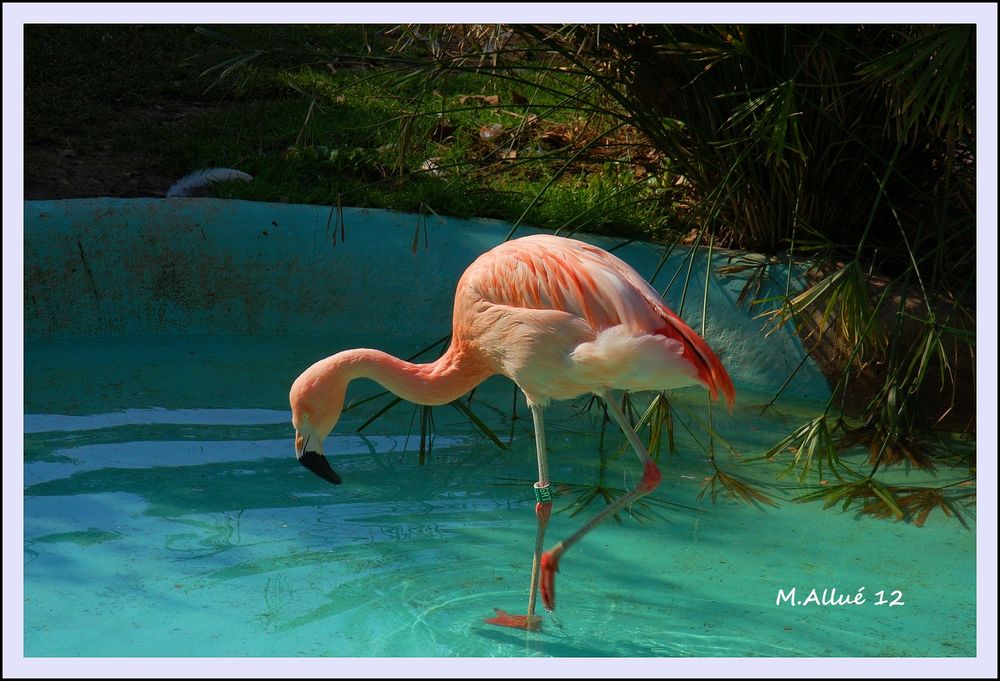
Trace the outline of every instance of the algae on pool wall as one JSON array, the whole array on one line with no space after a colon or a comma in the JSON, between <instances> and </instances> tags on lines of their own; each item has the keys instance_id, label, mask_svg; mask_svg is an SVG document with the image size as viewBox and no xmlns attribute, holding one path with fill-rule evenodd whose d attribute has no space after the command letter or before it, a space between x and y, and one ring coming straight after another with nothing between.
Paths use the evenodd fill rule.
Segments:
<instances>
[{"instance_id":1,"label":"algae on pool wall","mask_svg":"<svg viewBox=\"0 0 1000 681\"><path fill-rule=\"evenodd\" d=\"M426 219L420 240L414 241L417 216L380 210L343 209L344 239L332 242L332 211L326 207L201 199L85 199L61 201L34 201L25 203L25 338L143 335L210 335L309 336L330 339L329 353L347 347L336 344L344 329L362 328L389 352L431 343L450 332L455 283L477 256L504 240L510 226L493 220ZM715 250L707 290L707 328L703 329L701 316L708 251L677 248L663 263L664 247L646 243L630 243L622 247L614 239L574 235L609 250L633 266L659 290L669 287L664 300L715 348L738 387L774 393L792 376L783 393L786 397L822 401L830 397L827 383L789 327L765 336L766 323L739 300L748 274L717 275L732 254ZM782 264L771 264L771 279L762 280L759 298L781 295L788 273ZM521 227L518 236L540 231ZM686 300L681 282L687 278Z\"/></svg>"}]
</instances>

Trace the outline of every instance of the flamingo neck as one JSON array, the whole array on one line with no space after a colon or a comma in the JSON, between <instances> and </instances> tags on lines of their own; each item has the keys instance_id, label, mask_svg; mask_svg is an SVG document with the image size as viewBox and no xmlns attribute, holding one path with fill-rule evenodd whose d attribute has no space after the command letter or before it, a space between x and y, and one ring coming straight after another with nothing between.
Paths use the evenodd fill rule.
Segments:
<instances>
[{"instance_id":1,"label":"flamingo neck","mask_svg":"<svg viewBox=\"0 0 1000 681\"><path fill-rule=\"evenodd\" d=\"M413 364L378 350L368 349L355 349L342 352L328 358L328 370L342 378L344 387L353 379L366 378L373 380L386 389L405 400L418 404L429 405L445 404L461 397L494 373L487 364L467 349L453 343L444 355L434 362L422 364Z\"/></svg>"}]
</instances>

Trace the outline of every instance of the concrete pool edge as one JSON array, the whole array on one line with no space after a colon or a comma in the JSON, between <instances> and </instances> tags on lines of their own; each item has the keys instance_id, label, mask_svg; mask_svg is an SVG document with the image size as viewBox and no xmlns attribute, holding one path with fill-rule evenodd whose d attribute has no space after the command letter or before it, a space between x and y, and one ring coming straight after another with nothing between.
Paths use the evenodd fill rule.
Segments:
<instances>
[{"instance_id":1,"label":"concrete pool edge","mask_svg":"<svg viewBox=\"0 0 1000 681\"><path fill-rule=\"evenodd\" d=\"M156 199L98 198L24 202L24 328L26 341L54 338L159 335L303 335L336 339L344 328L363 326L367 332L386 339L385 349L398 352L416 344L433 342L449 331L455 282L476 256L505 239L511 225L492 220L425 217L374 209L344 208L341 212L322 206L186 198ZM663 246L635 241L614 250L660 290L669 287L666 302L704 336L722 358L739 388L774 393L795 372L782 394L787 398L823 401L830 397L827 381L788 327L765 336L766 324L738 302L747 275L720 276L717 269L737 254L717 250L713 253L707 294L708 328L703 330L700 321L708 252L677 248L661 267ZM787 268L772 264L758 298L783 294ZM575 236L609 249L619 245L621 240L587 235ZM690 282L684 302L681 280L687 273ZM545 231L522 226L517 236Z\"/></svg>"}]
</instances>

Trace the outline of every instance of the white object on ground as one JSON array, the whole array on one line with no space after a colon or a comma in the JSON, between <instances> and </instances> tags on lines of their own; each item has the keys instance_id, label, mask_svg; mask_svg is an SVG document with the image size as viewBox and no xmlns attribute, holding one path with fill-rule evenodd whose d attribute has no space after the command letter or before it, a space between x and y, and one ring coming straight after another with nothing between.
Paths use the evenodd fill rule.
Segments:
<instances>
[{"instance_id":1,"label":"white object on ground","mask_svg":"<svg viewBox=\"0 0 1000 681\"><path fill-rule=\"evenodd\" d=\"M192 196L198 190L204 188L213 183L237 180L248 182L252 181L252 176L242 171L229 168L205 168L188 174L173 184L166 193L166 198Z\"/></svg>"}]
</instances>

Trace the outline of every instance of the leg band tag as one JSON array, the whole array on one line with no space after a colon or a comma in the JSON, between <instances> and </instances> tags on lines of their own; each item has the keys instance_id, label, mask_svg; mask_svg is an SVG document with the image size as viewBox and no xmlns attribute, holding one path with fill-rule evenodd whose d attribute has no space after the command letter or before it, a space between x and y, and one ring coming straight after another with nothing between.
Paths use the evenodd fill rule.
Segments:
<instances>
[{"instance_id":1,"label":"leg band tag","mask_svg":"<svg viewBox=\"0 0 1000 681\"><path fill-rule=\"evenodd\" d=\"M536 498L539 503L552 503L553 497L551 486L547 484L543 486L539 483L534 483L534 490Z\"/></svg>"}]
</instances>

